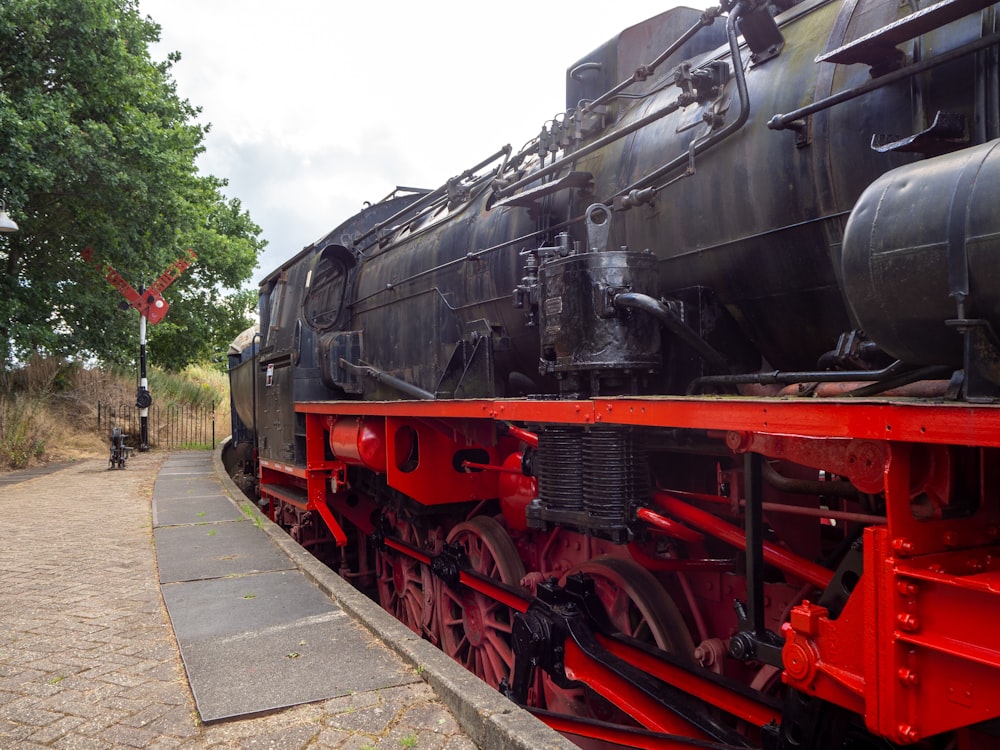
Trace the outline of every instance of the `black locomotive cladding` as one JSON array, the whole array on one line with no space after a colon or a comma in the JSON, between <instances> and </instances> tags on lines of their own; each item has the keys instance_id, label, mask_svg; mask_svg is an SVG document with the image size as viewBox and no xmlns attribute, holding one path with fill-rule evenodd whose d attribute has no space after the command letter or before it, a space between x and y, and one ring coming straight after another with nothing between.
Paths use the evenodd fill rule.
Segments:
<instances>
[{"instance_id":1,"label":"black locomotive cladding","mask_svg":"<svg viewBox=\"0 0 1000 750\"><path fill-rule=\"evenodd\" d=\"M288 409L290 401L355 396L373 399L684 393L696 382L725 385L823 379L815 370L834 368L898 375L918 365L980 369L986 392L994 388L992 326L1000 320L997 274L998 101L996 65L982 51L998 14L983 2L945 3L909 35L910 7L885 0L807 1L783 9L750 0L703 12L680 7L630 28L569 68L566 111L517 154L505 148L435 191L401 190L353 217L262 282L262 360L271 386L294 377L295 387L271 390L274 409ZM854 50L849 43L877 29L901 25L905 31ZM282 436L284 456L291 459L292 435ZM791 369L788 380L760 373Z\"/></svg>"}]
</instances>

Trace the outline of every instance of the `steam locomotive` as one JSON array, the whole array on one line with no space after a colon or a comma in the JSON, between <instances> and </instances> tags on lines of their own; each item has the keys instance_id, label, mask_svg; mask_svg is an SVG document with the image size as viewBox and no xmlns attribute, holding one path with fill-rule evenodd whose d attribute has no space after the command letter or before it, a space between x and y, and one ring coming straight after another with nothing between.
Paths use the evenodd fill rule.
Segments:
<instances>
[{"instance_id":1,"label":"steam locomotive","mask_svg":"<svg viewBox=\"0 0 1000 750\"><path fill-rule=\"evenodd\" d=\"M567 69L566 108L519 151L505 146L435 190L396 189L281 265L260 286L260 328L231 349L235 471L276 523L418 633L563 733L580 741L630 747L867 748L992 748L1000 744L1000 654L991 613L1000 611L1000 254L1000 7L980 0L730 0L704 11L678 7L623 31Z\"/></svg>"}]
</instances>

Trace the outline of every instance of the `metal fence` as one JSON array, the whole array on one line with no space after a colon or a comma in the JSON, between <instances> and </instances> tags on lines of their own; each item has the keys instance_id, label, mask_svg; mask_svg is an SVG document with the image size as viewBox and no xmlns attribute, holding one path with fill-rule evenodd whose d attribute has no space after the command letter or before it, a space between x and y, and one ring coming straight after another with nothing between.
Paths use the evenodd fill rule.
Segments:
<instances>
[{"instance_id":1,"label":"metal fence","mask_svg":"<svg viewBox=\"0 0 1000 750\"><path fill-rule=\"evenodd\" d=\"M216 444L215 427L215 403L210 407L198 407L170 405L162 407L156 404L149 408L147 425L150 448L214 449ZM116 426L123 428L127 435L126 444L135 448L139 448L140 424L140 410L132 403L111 404L98 401L97 410L98 430L110 434L112 428Z\"/></svg>"}]
</instances>

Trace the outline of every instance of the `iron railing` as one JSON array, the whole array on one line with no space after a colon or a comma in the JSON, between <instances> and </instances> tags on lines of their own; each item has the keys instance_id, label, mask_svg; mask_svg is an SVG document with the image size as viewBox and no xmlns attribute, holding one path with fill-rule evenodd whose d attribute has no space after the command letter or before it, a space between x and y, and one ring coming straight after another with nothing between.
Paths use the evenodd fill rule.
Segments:
<instances>
[{"instance_id":1,"label":"iron railing","mask_svg":"<svg viewBox=\"0 0 1000 750\"><path fill-rule=\"evenodd\" d=\"M216 444L215 427L215 403L210 407L198 407L173 405L161 406L155 404L149 408L147 423L150 448L181 449L214 449ZM99 431L110 433L111 429L116 426L123 428L127 436L126 441L129 446L138 447L140 431L140 409L133 403L124 402L113 404L99 401L97 407L97 426Z\"/></svg>"}]
</instances>

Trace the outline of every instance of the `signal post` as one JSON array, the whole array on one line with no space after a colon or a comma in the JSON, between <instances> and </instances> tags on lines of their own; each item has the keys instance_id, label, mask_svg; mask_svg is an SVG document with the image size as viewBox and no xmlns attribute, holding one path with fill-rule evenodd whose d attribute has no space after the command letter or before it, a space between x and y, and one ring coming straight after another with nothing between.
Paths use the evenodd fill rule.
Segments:
<instances>
[{"instance_id":1,"label":"signal post","mask_svg":"<svg viewBox=\"0 0 1000 750\"><path fill-rule=\"evenodd\" d=\"M136 291L112 266L96 258L93 250L89 247L80 252L83 259L98 269L109 283L120 292L130 306L136 309L140 315L139 333L140 343L139 366L139 383L136 396L136 406L140 411L140 452L149 450L148 423L149 408L152 403L152 396L148 389L146 345L147 322L154 325L161 321L169 310L169 304L162 295L166 288L197 260L197 255L189 248L185 255L172 262L148 289L140 287L140 291Z\"/></svg>"}]
</instances>

